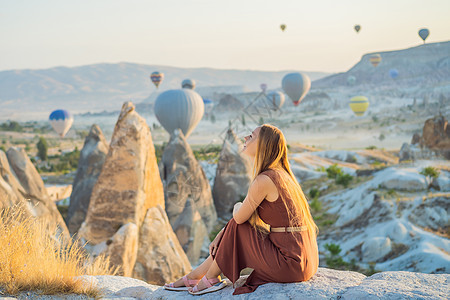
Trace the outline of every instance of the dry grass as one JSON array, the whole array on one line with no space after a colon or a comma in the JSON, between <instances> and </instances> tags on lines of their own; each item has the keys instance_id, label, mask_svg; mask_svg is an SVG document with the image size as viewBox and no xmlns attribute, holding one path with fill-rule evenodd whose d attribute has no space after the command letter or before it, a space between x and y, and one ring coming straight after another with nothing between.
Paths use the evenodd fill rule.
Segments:
<instances>
[{"instance_id":1,"label":"dry grass","mask_svg":"<svg viewBox=\"0 0 450 300\"><path fill-rule=\"evenodd\" d=\"M23 291L35 291L40 294L85 294L91 297L99 297L102 291L83 280L78 276L85 275L114 275L117 270L110 268L108 259L104 257L99 257L93 260L86 255L77 240L63 241L56 238L56 227L51 230L41 222L37 221L34 217L28 217L18 205L0 211L0 288L5 294L16 295Z\"/></svg>"}]
</instances>

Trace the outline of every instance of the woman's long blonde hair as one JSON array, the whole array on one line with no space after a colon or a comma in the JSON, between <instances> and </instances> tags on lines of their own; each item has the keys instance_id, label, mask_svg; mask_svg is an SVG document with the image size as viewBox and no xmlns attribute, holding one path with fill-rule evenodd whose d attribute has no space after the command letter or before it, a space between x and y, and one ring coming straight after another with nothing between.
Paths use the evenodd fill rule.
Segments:
<instances>
[{"instance_id":1,"label":"woman's long blonde hair","mask_svg":"<svg viewBox=\"0 0 450 300\"><path fill-rule=\"evenodd\" d=\"M309 233L316 235L318 233L318 229L311 215L309 205L306 198L289 165L287 150L287 144L284 135L277 127L267 124L263 124L260 128L256 152L253 169L253 180L261 173L270 169L276 170L282 179L279 182L281 187L278 191L287 209L290 226L306 226ZM256 209L249 221L251 225L259 231L265 233L268 231L269 226L261 220ZM289 203L285 202L287 197L293 200Z\"/></svg>"}]
</instances>

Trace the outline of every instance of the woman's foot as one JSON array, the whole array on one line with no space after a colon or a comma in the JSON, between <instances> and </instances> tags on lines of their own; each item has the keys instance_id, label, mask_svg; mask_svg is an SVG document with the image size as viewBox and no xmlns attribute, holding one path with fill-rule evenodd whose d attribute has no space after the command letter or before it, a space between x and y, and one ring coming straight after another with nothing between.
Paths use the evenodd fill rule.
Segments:
<instances>
[{"instance_id":1,"label":"woman's foot","mask_svg":"<svg viewBox=\"0 0 450 300\"><path fill-rule=\"evenodd\" d=\"M177 291L186 291L195 286L200 280L198 279L190 279L186 276L183 276L183 277L173 283L165 284L164 287L166 290Z\"/></svg>"},{"instance_id":2,"label":"woman's foot","mask_svg":"<svg viewBox=\"0 0 450 300\"><path fill-rule=\"evenodd\" d=\"M226 282L221 280L220 277L221 276L208 279L207 279L205 275L198 283L197 285L192 288L189 288L189 293L193 295L201 295L203 294L212 292L217 291L225 287L226 287Z\"/></svg>"}]
</instances>

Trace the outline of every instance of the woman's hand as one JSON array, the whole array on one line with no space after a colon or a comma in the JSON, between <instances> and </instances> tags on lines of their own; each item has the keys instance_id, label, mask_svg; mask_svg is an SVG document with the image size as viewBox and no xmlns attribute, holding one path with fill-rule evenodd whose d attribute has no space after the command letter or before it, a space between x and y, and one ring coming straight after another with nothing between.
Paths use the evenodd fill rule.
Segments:
<instances>
[{"instance_id":1,"label":"woman's hand","mask_svg":"<svg viewBox=\"0 0 450 300\"><path fill-rule=\"evenodd\" d=\"M214 240L213 240L209 246L209 251L210 255L215 255L217 250L217 246L219 241L221 238L223 234L224 229L222 229L216 236Z\"/></svg>"}]
</instances>

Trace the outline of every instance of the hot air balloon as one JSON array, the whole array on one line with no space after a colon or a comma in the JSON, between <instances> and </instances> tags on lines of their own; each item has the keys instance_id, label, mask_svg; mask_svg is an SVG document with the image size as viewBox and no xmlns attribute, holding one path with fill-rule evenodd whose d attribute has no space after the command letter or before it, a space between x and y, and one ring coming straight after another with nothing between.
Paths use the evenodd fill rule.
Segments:
<instances>
[{"instance_id":1,"label":"hot air balloon","mask_svg":"<svg viewBox=\"0 0 450 300\"><path fill-rule=\"evenodd\" d=\"M261 86L260 87L263 92L265 92L267 88L267 84L263 83L259 85Z\"/></svg>"},{"instance_id":2,"label":"hot air balloon","mask_svg":"<svg viewBox=\"0 0 450 300\"><path fill-rule=\"evenodd\" d=\"M276 110L280 109L283 105L285 100L285 97L283 93L277 91L273 91L268 94L267 97L272 106L273 109Z\"/></svg>"},{"instance_id":3,"label":"hot air balloon","mask_svg":"<svg viewBox=\"0 0 450 300\"><path fill-rule=\"evenodd\" d=\"M367 97L363 96L356 96L352 98L351 97L349 105L352 110L355 114L357 116L363 116L369 105L369 102Z\"/></svg>"},{"instance_id":4,"label":"hot air balloon","mask_svg":"<svg viewBox=\"0 0 450 300\"><path fill-rule=\"evenodd\" d=\"M182 81L182 88L195 89L196 83L194 80L188 79L186 79Z\"/></svg>"},{"instance_id":5,"label":"hot air balloon","mask_svg":"<svg viewBox=\"0 0 450 300\"><path fill-rule=\"evenodd\" d=\"M282 87L284 91L290 98L293 102L296 107L308 92L311 86L310 78L306 75L301 73L289 73L283 77L282 82Z\"/></svg>"},{"instance_id":6,"label":"hot air balloon","mask_svg":"<svg viewBox=\"0 0 450 300\"><path fill-rule=\"evenodd\" d=\"M214 105L213 101L212 100L203 98L204 107L205 113L205 114L209 115L208 114L211 112Z\"/></svg>"},{"instance_id":7,"label":"hot air balloon","mask_svg":"<svg viewBox=\"0 0 450 300\"><path fill-rule=\"evenodd\" d=\"M377 67L379 63L380 63L382 59L380 54L373 54L375 55L371 55L369 59L371 64L375 67Z\"/></svg>"},{"instance_id":8,"label":"hot air balloon","mask_svg":"<svg viewBox=\"0 0 450 300\"><path fill-rule=\"evenodd\" d=\"M283 32L285 31L286 27L286 25L285 24L281 24L280 27Z\"/></svg>"},{"instance_id":9,"label":"hot air balloon","mask_svg":"<svg viewBox=\"0 0 450 300\"><path fill-rule=\"evenodd\" d=\"M427 28L423 28L419 30L418 33L418 34L425 44L425 41L429 35L429 30Z\"/></svg>"},{"instance_id":10,"label":"hot air balloon","mask_svg":"<svg viewBox=\"0 0 450 300\"><path fill-rule=\"evenodd\" d=\"M356 82L356 77L352 75L350 75L349 77L348 75L347 81L348 85L354 85Z\"/></svg>"},{"instance_id":11,"label":"hot air balloon","mask_svg":"<svg viewBox=\"0 0 450 300\"><path fill-rule=\"evenodd\" d=\"M156 71L157 72L153 72L150 76L151 80L157 88L158 88L160 84L163 80L164 78L164 74L162 72Z\"/></svg>"},{"instance_id":12,"label":"hot air balloon","mask_svg":"<svg viewBox=\"0 0 450 300\"><path fill-rule=\"evenodd\" d=\"M204 103L202 97L194 91L189 89L178 89L174 90L169 90L160 94L156 100L154 107L155 114L158 120L168 133L172 134L175 129L179 128L183 133L186 138L187 138L202 118L204 113Z\"/></svg>"},{"instance_id":13,"label":"hot air balloon","mask_svg":"<svg viewBox=\"0 0 450 300\"><path fill-rule=\"evenodd\" d=\"M399 73L397 69L394 68L389 70L389 74L392 79L396 79L398 77Z\"/></svg>"},{"instance_id":14,"label":"hot air balloon","mask_svg":"<svg viewBox=\"0 0 450 300\"><path fill-rule=\"evenodd\" d=\"M54 130L59 134L61 138L65 136L65 135L69 130L72 125L73 121L73 117L72 116L68 111L64 110L55 110L50 114L49 119L50 123Z\"/></svg>"},{"instance_id":15,"label":"hot air balloon","mask_svg":"<svg viewBox=\"0 0 450 300\"><path fill-rule=\"evenodd\" d=\"M357 25L354 26L354 29L358 34L361 28L361 26L357 24Z\"/></svg>"}]
</instances>

